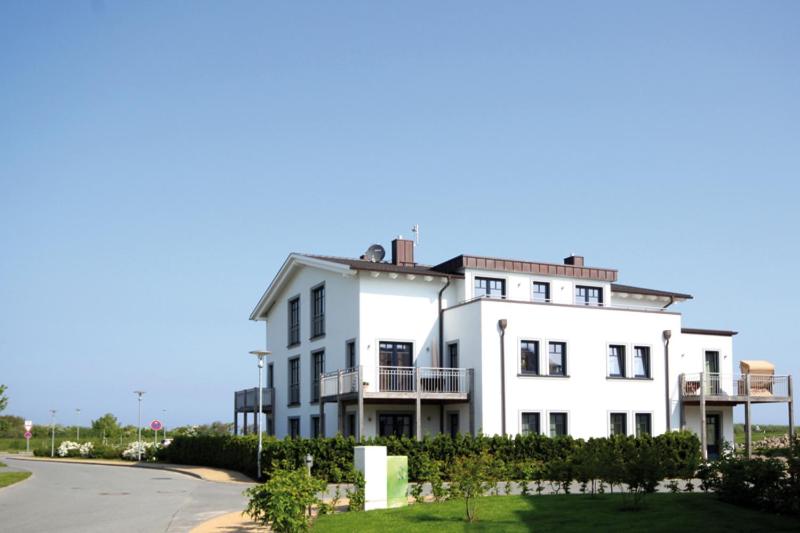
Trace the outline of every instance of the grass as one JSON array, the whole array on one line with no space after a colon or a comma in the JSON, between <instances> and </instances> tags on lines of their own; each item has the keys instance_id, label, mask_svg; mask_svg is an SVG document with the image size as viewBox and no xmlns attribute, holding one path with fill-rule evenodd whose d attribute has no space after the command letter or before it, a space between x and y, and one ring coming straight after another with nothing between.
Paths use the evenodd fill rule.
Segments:
<instances>
[{"instance_id":1,"label":"grass","mask_svg":"<svg viewBox=\"0 0 800 533\"><path fill-rule=\"evenodd\" d=\"M784 425L775 425L753 424L752 431L752 437L754 443L768 437L780 437L788 434L788 426ZM745 433L744 424L738 424L734 424L734 432L735 442L738 444L744 444L745 438ZM755 430L758 425L759 431Z\"/></svg>"},{"instance_id":2,"label":"grass","mask_svg":"<svg viewBox=\"0 0 800 533\"><path fill-rule=\"evenodd\" d=\"M314 529L327 532L373 532L400 531L404 532L493 531L515 532L542 531L574 532L593 531L698 531L709 532L780 531L800 531L800 518L768 514L720 502L715 496L703 494L655 494L647 496L642 510L626 510L625 505L631 503L621 495L606 494L593 497L586 495L514 496L497 496L480 499L478 506L478 522L470 524L464 521L464 504L460 499L437 504L417 504L405 508L323 516L316 521Z\"/></svg>"},{"instance_id":3,"label":"grass","mask_svg":"<svg viewBox=\"0 0 800 533\"><path fill-rule=\"evenodd\" d=\"M0 488L8 486L28 478L32 474L29 472L18 472L0 472Z\"/></svg>"},{"instance_id":4,"label":"grass","mask_svg":"<svg viewBox=\"0 0 800 533\"><path fill-rule=\"evenodd\" d=\"M1 461L0 462L0 467L5 467L8 465L6 464Z\"/></svg>"}]
</instances>

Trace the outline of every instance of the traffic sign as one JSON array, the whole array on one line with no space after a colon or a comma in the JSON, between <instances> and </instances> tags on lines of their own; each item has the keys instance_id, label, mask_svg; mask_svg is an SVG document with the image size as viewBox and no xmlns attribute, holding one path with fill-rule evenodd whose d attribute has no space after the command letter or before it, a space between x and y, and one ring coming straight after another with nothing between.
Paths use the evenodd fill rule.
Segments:
<instances>
[{"instance_id":1,"label":"traffic sign","mask_svg":"<svg viewBox=\"0 0 800 533\"><path fill-rule=\"evenodd\" d=\"M161 430L163 426L161 422L158 420L153 420L150 425L150 428L155 431L157 431Z\"/></svg>"},{"instance_id":2,"label":"traffic sign","mask_svg":"<svg viewBox=\"0 0 800 533\"><path fill-rule=\"evenodd\" d=\"M24 436L26 439L30 439L32 437L32 433L30 431L26 431L24 435Z\"/></svg>"},{"instance_id":3,"label":"traffic sign","mask_svg":"<svg viewBox=\"0 0 800 533\"><path fill-rule=\"evenodd\" d=\"M33 426L33 424L31 420L25 420L24 425L26 432L30 432Z\"/></svg>"}]
</instances>

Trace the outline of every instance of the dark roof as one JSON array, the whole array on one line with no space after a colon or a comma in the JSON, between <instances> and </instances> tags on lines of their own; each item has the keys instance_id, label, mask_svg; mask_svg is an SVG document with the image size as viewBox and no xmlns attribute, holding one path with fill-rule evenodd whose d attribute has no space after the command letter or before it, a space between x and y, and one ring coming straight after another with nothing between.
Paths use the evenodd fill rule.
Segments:
<instances>
[{"instance_id":1,"label":"dark roof","mask_svg":"<svg viewBox=\"0 0 800 533\"><path fill-rule=\"evenodd\" d=\"M692 299L694 296L687 294L660 290L644 288L618 284L611 284L611 288L612 292L657 296L661 296L679 299Z\"/></svg>"},{"instance_id":2,"label":"dark roof","mask_svg":"<svg viewBox=\"0 0 800 533\"><path fill-rule=\"evenodd\" d=\"M617 271L613 269L572 265L547 263L469 255L460 255L432 267L434 270L451 273L456 273L466 268L470 268L555 276L560 276L614 282L617 278Z\"/></svg>"},{"instance_id":3,"label":"dark roof","mask_svg":"<svg viewBox=\"0 0 800 533\"><path fill-rule=\"evenodd\" d=\"M440 277L463 278L463 275L433 270L431 266L418 264L411 266L396 265L388 262L373 262L361 259L309 254L297 254L307 257L346 265L355 270L361 270L383 272L389 272L420 275L427 275Z\"/></svg>"},{"instance_id":4,"label":"dark roof","mask_svg":"<svg viewBox=\"0 0 800 533\"><path fill-rule=\"evenodd\" d=\"M706 329L692 328L682 328L681 332L685 334L710 335L715 336L733 336L739 333L735 331L723 330Z\"/></svg>"}]
</instances>

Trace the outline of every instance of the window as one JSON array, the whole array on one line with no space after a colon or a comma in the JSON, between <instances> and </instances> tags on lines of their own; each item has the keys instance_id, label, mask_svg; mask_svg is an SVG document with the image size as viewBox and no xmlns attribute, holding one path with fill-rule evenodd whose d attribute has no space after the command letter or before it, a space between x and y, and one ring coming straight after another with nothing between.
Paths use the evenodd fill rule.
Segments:
<instances>
[{"instance_id":1,"label":"window","mask_svg":"<svg viewBox=\"0 0 800 533\"><path fill-rule=\"evenodd\" d=\"M296 405L300 403L300 360L298 356L289 360L288 373L288 394L289 405Z\"/></svg>"},{"instance_id":2,"label":"window","mask_svg":"<svg viewBox=\"0 0 800 533\"><path fill-rule=\"evenodd\" d=\"M325 334L325 286L323 285L313 288L311 292L312 306L312 327L311 338L315 338Z\"/></svg>"},{"instance_id":3,"label":"window","mask_svg":"<svg viewBox=\"0 0 800 533\"><path fill-rule=\"evenodd\" d=\"M300 417L289 417L288 422L288 428L289 436L294 439L300 437Z\"/></svg>"},{"instance_id":4,"label":"window","mask_svg":"<svg viewBox=\"0 0 800 533\"><path fill-rule=\"evenodd\" d=\"M521 414L521 424L520 433L524 435L525 434L540 434L540 414L535 412L527 412Z\"/></svg>"},{"instance_id":5,"label":"window","mask_svg":"<svg viewBox=\"0 0 800 533\"><path fill-rule=\"evenodd\" d=\"M412 347L411 343L392 342L379 342L379 364L382 366L393 366L408 367L412 366Z\"/></svg>"},{"instance_id":6,"label":"window","mask_svg":"<svg viewBox=\"0 0 800 533\"><path fill-rule=\"evenodd\" d=\"M567 354L566 343L562 342L549 342L549 375L560 376L566 376L566 360Z\"/></svg>"},{"instance_id":7,"label":"window","mask_svg":"<svg viewBox=\"0 0 800 533\"><path fill-rule=\"evenodd\" d=\"M347 359L346 364L347 368L351 369L356 367L356 348L355 341L348 341L346 345L346 357Z\"/></svg>"},{"instance_id":8,"label":"window","mask_svg":"<svg viewBox=\"0 0 800 533\"><path fill-rule=\"evenodd\" d=\"M550 437L563 436L567 436L567 413L550 413L549 417L550 425Z\"/></svg>"},{"instance_id":9,"label":"window","mask_svg":"<svg viewBox=\"0 0 800 533\"><path fill-rule=\"evenodd\" d=\"M531 375L539 375L539 342L523 340L521 343L521 349L520 353L521 361L521 373Z\"/></svg>"},{"instance_id":10,"label":"window","mask_svg":"<svg viewBox=\"0 0 800 533\"><path fill-rule=\"evenodd\" d=\"M384 367L398 367L409 368L413 366L412 355L412 347L411 343L390 342L379 342L379 364L380 366L378 375L380 390L384 391L407 392L411 392L415 390L415 378L413 372L406 370L393 369Z\"/></svg>"},{"instance_id":11,"label":"window","mask_svg":"<svg viewBox=\"0 0 800 533\"><path fill-rule=\"evenodd\" d=\"M345 426L345 437L356 437L356 415L353 413L348 413L346 417Z\"/></svg>"},{"instance_id":12,"label":"window","mask_svg":"<svg viewBox=\"0 0 800 533\"><path fill-rule=\"evenodd\" d=\"M506 295L505 288L505 280L501 279L475 277L474 296L476 298L485 296L491 298L495 298L504 299Z\"/></svg>"},{"instance_id":13,"label":"window","mask_svg":"<svg viewBox=\"0 0 800 533\"><path fill-rule=\"evenodd\" d=\"M393 436L399 437L404 436L409 438L412 437L412 416L409 414L401 414L393 413L391 414L380 414L378 417L379 435L384 437Z\"/></svg>"},{"instance_id":14,"label":"window","mask_svg":"<svg viewBox=\"0 0 800 533\"><path fill-rule=\"evenodd\" d=\"M319 415L311 415L311 437L316 438L320 437L320 419Z\"/></svg>"},{"instance_id":15,"label":"window","mask_svg":"<svg viewBox=\"0 0 800 533\"><path fill-rule=\"evenodd\" d=\"M636 436L651 435L652 415L649 413L636 413L635 417L636 431Z\"/></svg>"},{"instance_id":16,"label":"window","mask_svg":"<svg viewBox=\"0 0 800 533\"><path fill-rule=\"evenodd\" d=\"M651 378L650 363L650 347L636 346L634 349L634 377L639 378Z\"/></svg>"},{"instance_id":17,"label":"window","mask_svg":"<svg viewBox=\"0 0 800 533\"><path fill-rule=\"evenodd\" d=\"M267 387L270 388L274 388L274 367L273 363L269 363L267 367Z\"/></svg>"},{"instance_id":18,"label":"window","mask_svg":"<svg viewBox=\"0 0 800 533\"><path fill-rule=\"evenodd\" d=\"M298 296L288 301L288 345L293 346L300 343L300 301Z\"/></svg>"},{"instance_id":19,"label":"window","mask_svg":"<svg viewBox=\"0 0 800 533\"><path fill-rule=\"evenodd\" d=\"M625 377L625 346L621 345L609 345L608 350L608 375L611 377Z\"/></svg>"},{"instance_id":20,"label":"window","mask_svg":"<svg viewBox=\"0 0 800 533\"><path fill-rule=\"evenodd\" d=\"M586 305L601 306L603 303L603 299L602 288L586 286L576 286L576 294L575 303L579 305Z\"/></svg>"},{"instance_id":21,"label":"window","mask_svg":"<svg viewBox=\"0 0 800 533\"><path fill-rule=\"evenodd\" d=\"M448 422L449 430L451 438L456 438L459 432L460 423L459 422L459 412L452 412L448 414Z\"/></svg>"},{"instance_id":22,"label":"window","mask_svg":"<svg viewBox=\"0 0 800 533\"><path fill-rule=\"evenodd\" d=\"M324 350L311 353L312 361L311 369L312 373L311 380L312 385L311 390L311 401L315 402L319 401L320 393L320 376L325 370L325 354Z\"/></svg>"},{"instance_id":23,"label":"window","mask_svg":"<svg viewBox=\"0 0 800 533\"><path fill-rule=\"evenodd\" d=\"M447 363L449 368L459 368L459 364L458 343L449 343L448 346L448 359Z\"/></svg>"},{"instance_id":24,"label":"window","mask_svg":"<svg viewBox=\"0 0 800 533\"><path fill-rule=\"evenodd\" d=\"M627 435L627 413L610 413L610 435Z\"/></svg>"},{"instance_id":25,"label":"window","mask_svg":"<svg viewBox=\"0 0 800 533\"><path fill-rule=\"evenodd\" d=\"M550 302L550 283L546 282L533 282L532 295L532 300L535 302Z\"/></svg>"}]
</instances>

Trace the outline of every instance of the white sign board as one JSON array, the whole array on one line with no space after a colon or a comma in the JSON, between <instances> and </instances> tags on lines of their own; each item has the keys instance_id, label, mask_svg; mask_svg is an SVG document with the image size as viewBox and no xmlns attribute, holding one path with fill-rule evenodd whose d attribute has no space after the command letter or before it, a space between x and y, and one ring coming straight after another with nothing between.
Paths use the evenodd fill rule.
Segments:
<instances>
[{"instance_id":1,"label":"white sign board","mask_svg":"<svg viewBox=\"0 0 800 533\"><path fill-rule=\"evenodd\" d=\"M33 424L31 420L25 420L24 425L24 427L26 432L31 431Z\"/></svg>"}]
</instances>

